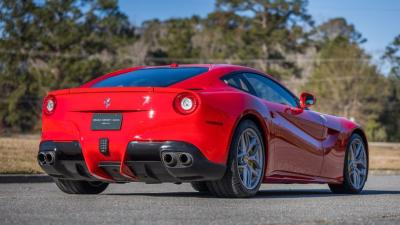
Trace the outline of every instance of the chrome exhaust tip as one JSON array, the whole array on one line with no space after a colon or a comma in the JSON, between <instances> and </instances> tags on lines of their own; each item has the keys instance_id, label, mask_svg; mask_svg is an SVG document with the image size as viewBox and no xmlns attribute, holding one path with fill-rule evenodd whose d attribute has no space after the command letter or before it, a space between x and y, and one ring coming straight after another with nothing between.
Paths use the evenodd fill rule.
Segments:
<instances>
[{"instance_id":1,"label":"chrome exhaust tip","mask_svg":"<svg viewBox=\"0 0 400 225\"><path fill-rule=\"evenodd\" d=\"M165 165L169 167L173 167L177 165L177 161L175 153L163 153L162 155L162 159Z\"/></svg>"},{"instance_id":2,"label":"chrome exhaust tip","mask_svg":"<svg viewBox=\"0 0 400 225\"><path fill-rule=\"evenodd\" d=\"M191 154L187 153L181 153L178 158L179 161L181 165L186 166L191 166L193 162L193 158Z\"/></svg>"},{"instance_id":3,"label":"chrome exhaust tip","mask_svg":"<svg viewBox=\"0 0 400 225\"><path fill-rule=\"evenodd\" d=\"M45 155L45 161L46 163L51 165L54 164L55 160L55 156L54 152L47 152Z\"/></svg>"},{"instance_id":4,"label":"chrome exhaust tip","mask_svg":"<svg viewBox=\"0 0 400 225\"><path fill-rule=\"evenodd\" d=\"M40 165L42 165L46 164L46 157L45 153L41 152L40 152L37 157L37 159Z\"/></svg>"}]
</instances>

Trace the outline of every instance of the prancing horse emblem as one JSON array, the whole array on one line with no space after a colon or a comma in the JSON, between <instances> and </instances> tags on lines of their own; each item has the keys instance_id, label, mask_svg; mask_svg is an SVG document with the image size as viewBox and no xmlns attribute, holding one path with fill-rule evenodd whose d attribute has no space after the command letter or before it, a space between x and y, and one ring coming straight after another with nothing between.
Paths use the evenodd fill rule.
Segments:
<instances>
[{"instance_id":1,"label":"prancing horse emblem","mask_svg":"<svg viewBox=\"0 0 400 225\"><path fill-rule=\"evenodd\" d=\"M105 108L108 109L111 104L111 99L110 98L106 98L104 101Z\"/></svg>"}]
</instances>

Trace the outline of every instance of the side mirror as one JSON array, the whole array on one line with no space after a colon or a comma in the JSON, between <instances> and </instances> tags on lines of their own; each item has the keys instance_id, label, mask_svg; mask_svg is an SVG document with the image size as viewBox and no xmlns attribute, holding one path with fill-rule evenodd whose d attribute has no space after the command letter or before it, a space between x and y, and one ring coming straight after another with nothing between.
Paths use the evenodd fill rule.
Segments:
<instances>
[{"instance_id":1,"label":"side mirror","mask_svg":"<svg viewBox=\"0 0 400 225\"><path fill-rule=\"evenodd\" d=\"M300 107L303 108L307 108L315 104L316 102L316 98L312 94L305 92L304 92L300 94Z\"/></svg>"}]
</instances>

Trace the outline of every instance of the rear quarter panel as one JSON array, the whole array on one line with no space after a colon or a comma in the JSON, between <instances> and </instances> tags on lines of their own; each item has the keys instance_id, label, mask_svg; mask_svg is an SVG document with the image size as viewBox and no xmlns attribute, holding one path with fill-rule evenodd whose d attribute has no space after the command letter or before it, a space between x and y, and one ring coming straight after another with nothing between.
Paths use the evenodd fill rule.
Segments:
<instances>
[{"instance_id":1,"label":"rear quarter panel","mask_svg":"<svg viewBox=\"0 0 400 225\"><path fill-rule=\"evenodd\" d=\"M211 114L206 113L205 120L211 126L217 125L216 121L223 121L223 124L220 123L222 135L218 135L219 139L214 142L218 148L214 150L215 154L222 154L224 163L226 163L228 158L230 145L236 128L239 122L246 116L250 116L257 121L262 133L266 149L270 149L268 143L270 131L269 130L270 124L266 121L270 121L270 114L266 106L259 101L253 96L245 92L226 86L226 87L213 90L212 88L207 91L201 92L203 103L207 105L204 109L210 110L210 112L216 112ZM270 166L270 163L266 164Z\"/></svg>"}]
</instances>

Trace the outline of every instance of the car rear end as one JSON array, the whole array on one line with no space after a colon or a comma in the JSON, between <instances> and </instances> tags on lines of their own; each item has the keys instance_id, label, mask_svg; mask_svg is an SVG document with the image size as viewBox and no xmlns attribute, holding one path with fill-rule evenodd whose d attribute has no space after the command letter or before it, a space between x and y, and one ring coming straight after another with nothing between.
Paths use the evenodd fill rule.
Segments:
<instances>
[{"instance_id":1,"label":"car rear end","mask_svg":"<svg viewBox=\"0 0 400 225\"><path fill-rule=\"evenodd\" d=\"M171 82L178 83L182 81L207 72L209 68L192 72L193 76L182 76L165 82L157 76L140 77L141 73L131 75L139 77L129 81L129 74L118 81L119 75L101 79L89 85L78 88L50 92L43 104L42 127L42 139L38 156L39 163L46 173L57 178L84 180L105 180L111 182L141 181L150 183L167 182L177 182L220 179L225 171L224 164L226 157L221 149L226 149L229 139L222 125L214 122L224 120L223 115L207 103L207 95L200 90L190 90L179 88L172 88ZM121 85L121 82L132 82L128 85ZM151 78L153 83L145 81Z\"/></svg>"}]
</instances>

